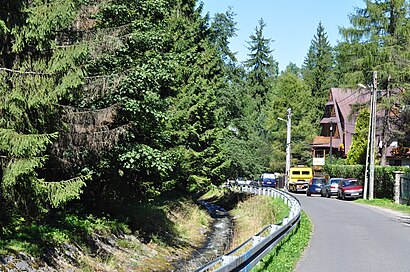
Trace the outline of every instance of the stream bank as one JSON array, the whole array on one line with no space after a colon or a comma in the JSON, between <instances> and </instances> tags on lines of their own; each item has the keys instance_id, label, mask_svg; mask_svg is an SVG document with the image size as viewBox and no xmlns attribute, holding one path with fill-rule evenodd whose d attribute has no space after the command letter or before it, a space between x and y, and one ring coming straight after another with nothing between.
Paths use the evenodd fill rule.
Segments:
<instances>
[{"instance_id":1,"label":"stream bank","mask_svg":"<svg viewBox=\"0 0 410 272\"><path fill-rule=\"evenodd\" d=\"M217 205L204 201L200 200L199 204L207 210L213 219L212 225L209 232L206 234L207 240L203 248L196 249L189 260L182 260L177 263L175 271L183 272L188 271L192 271L202 266L216 258L224 254L229 247L233 229L233 223L227 211L223 208Z\"/></svg>"}]
</instances>

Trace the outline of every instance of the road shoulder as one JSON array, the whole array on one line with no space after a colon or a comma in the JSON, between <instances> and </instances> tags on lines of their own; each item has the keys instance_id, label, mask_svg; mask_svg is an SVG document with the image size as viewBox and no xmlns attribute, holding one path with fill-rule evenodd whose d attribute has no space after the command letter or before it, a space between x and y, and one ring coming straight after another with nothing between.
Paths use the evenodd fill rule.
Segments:
<instances>
[{"instance_id":1,"label":"road shoulder","mask_svg":"<svg viewBox=\"0 0 410 272\"><path fill-rule=\"evenodd\" d=\"M410 228L410 214L404 213L402 212L389 209L373 205L366 204L360 203L355 203L355 204L363 206L372 210L387 217L391 218L397 221L397 222L405 224L409 226Z\"/></svg>"}]
</instances>

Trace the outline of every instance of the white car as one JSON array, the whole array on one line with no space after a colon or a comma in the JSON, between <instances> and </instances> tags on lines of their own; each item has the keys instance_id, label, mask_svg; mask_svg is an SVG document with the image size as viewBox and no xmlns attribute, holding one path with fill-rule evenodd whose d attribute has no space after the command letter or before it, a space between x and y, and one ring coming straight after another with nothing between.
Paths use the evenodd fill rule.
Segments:
<instances>
[{"instance_id":1,"label":"white car","mask_svg":"<svg viewBox=\"0 0 410 272\"><path fill-rule=\"evenodd\" d=\"M326 183L326 184L322 186L321 191L321 196L324 197L326 197L325 196L329 198L333 195L334 196L336 196L338 191L338 182L344 178L330 178Z\"/></svg>"}]
</instances>

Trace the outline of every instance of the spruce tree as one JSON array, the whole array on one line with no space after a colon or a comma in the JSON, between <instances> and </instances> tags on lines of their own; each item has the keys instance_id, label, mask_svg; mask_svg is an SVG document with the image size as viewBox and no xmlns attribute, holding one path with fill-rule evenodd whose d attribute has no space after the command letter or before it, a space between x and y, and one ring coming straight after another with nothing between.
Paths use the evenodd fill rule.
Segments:
<instances>
[{"instance_id":1,"label":"spruce tree","mask_svg":"<svg viewBox=\"0 0 410 272\"><path fill-rule=\"evenodd\" d=\"M238 61L236 58L235 53L230 50L229 45L230 42L229 39L236 36L236 23L234 20L235 15L230 6L229 10L224 13L216 13L211 23L210 28L210 42L214 43L220 53L222 58L226 63L231 65Z\"/></svg>"},{"instance_id":2,"label":"spruce tree","mask_svg":"<svg viewBox=\"0 0 410 272\"><path fill-rule=\"evenodd\" d=\"M266 95L272 86L274 80L278 75L278 63L273 58L271 54L273 51L270 47L271 39L265 38L263 31L267 24L260 18L258 26L255 27L255 33L250 36L250 40L247 47L250 52L248 55L248 59L244 62L244 66L248 69L249 73L247 79L249 85L254 87L251 90L253 96L258 102L258 106L262 106Z\"/></svg>"},{"instance_id":3,"label":"spruce tree","mask_svg":"<svg viewBox=\"0 0 410 272\"><path fill-rule=\"evenodd\" d=\"M333 56L333 50L329 42L324 28L321 21L317 27L317 31L312 41L307 55L304 61L302 72L304 81L308 85L312 95L314 104L317 114L317 124L318 124L323 114L323 106L327 99L329 91L332 86L333 70L334 63Z\"/></svg>"}]
</instances>

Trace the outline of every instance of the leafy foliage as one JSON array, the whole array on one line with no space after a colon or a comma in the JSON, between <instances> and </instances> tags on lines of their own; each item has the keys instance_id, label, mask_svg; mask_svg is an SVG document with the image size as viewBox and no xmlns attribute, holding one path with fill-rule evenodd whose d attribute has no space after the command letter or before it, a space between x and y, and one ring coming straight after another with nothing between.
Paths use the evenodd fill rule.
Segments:
<instances>
[{"instance_id":1,"label":"leafy foliage","mask_svg":"<svg viewBox=\"0 0 410 272\"><path fill-rule=\"evenodd\" d=\"M361 164L365 164L366 162L367 142L368 134L369 118L370 114L368 109L364 109L359 112L357 117L355 129L355 133L353 137L353 141L347 157L346 163L352 165Z\"/></svg>"},{"instance_id":2,"label":"leafy foliage","mask_svg":"<svg viewBox=\"0 0 410 272\"><path fill-rule=\"evenodd\" d=\"M294 156L292 164L296 164L300 161L307 163L310 157L310 143L315 134L315 126L314 121L316 117L311 110L305 105L311 105L313 100L309 94L309 90L301 78L291 72L285 72L277 79L279 80L270 94L269 102L266 108L266 126L271 138L273 142L274 153L271 162L271 167L277 171L283 171L284 167L284 155L286 147L286 124L278 119L278 117L284 117L289 107L292 110L291 125L291 151Z\"/></svg>"},{"instance_id":3,"label":"leafy foliage","mask_svg":"<svg viewBox=\"0 0 410 272\"><path fill-rule=\"evenodd\" d=\"M292 164L309 163L311 142L316 132L324 100L335 72L340 85L369 82L372 69L380 70L380 85L387 93L396 88L407 88L409 79L408 12L405 1L365 1L367 8L357 9L351 18L352 28L342 28L345 40L336 47L337 67L333 66L333 50L328 42L324 28L320 22L302 69L291 63L279 76L278 64L272 56L271 41L264 33L266 26L261 18L248 43L249 58L241 65L229 47L229 39L235 36L236 24L232 9L211 18L202 15L202 5L194 0L89 1L85 0L4 1L0 14L0 155L1 160L0 203L0 227L3 235L17 228L23 229L46 221L55 214L73 210L96 214L112 213L117 215L136 203L146 204L156 197L177 191L191 194L220 184L228 178L244 177L255 178L265 171L284 171L286 127L277 117L284 117L288 108L292 108ZM409 95L405 93L400 105L388 95L377 102L389 111L384 116L402 113L401 131L392 134L408 141ZM359 117L355 142L360 147L348 157L359 162L363 144L359 137L366 126ZM378 193L390 196L390 172L382 170L378 175L381 184ZM351 166L330 170L333 174L361 177L362 168ZM83 224L88 229L96 226L91 223L69 218L67 224ZM49 238L62 241L67 238L67 231L57 232ZM32 233L42 234L44 230L36 230Z\"/></svg>"}]
</instances>

